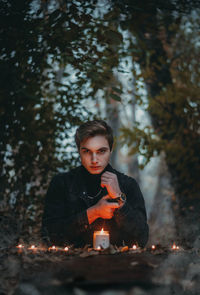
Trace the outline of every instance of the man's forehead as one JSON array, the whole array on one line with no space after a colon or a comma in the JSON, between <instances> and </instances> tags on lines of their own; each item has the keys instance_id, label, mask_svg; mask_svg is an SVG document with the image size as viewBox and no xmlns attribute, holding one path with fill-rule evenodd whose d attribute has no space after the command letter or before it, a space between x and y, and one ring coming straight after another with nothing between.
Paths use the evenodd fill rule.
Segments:
<instances>
[{"instance_id":1,"label":"man's forehead","mask_svg":"<svg viewBox=\"0 0 200 295\"><path fill-rule=\"evenodd\" d=\"M91 149L98 150L104 148L109 148L109 144L108 141L105 136L98 135L98 136L91 137L86 139L80 143L80 148L82 149L86 148L84 149Z\"/></svg>"}]
</instances>

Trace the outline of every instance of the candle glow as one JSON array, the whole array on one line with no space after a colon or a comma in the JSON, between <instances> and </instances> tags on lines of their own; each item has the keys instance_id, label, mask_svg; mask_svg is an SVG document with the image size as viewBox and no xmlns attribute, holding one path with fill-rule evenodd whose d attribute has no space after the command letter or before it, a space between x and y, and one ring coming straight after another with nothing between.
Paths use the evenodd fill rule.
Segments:
<instances>
[{"instance_id":1,"label":"candle glow","mask_svg":"<svg viewBox=\"0 0 200 295\"><path fill-rule=\"evenodd\" d=\"M18 254L22 254L23 253L24 245L20 244L15 247L18 248Z\"/></svg>"},{"instance_id":2,"label":"candle glow","mask_svg":"<svg viewBox=\"0 0 200 295\"><path fill-rule=\"evenodd\" d=\"M37 250L37 249L35 245L31 245L28 249L28 250L32 250L34 252L38 251Z\"/></svg>"},{"instance_id":3,"label":"candle glow","mask_svg":"<svg viewBox=\"0 0 200 295\"><path fill-rule=\"evenodd\" d=\"M20 244L16 246L17 248L22 249L24 246L21 244Z\"/></svg>"},{"instance_id":4,"label":"candle glow","mask_svg":"<svg viewBox=\"0 0 200 295\"><path fill-rule=\"evenodd\" d=\"M56 251L57 249L55 245L52 246L47 249L50 251L52 251L50 250Z\"/></svg>"},{"instance_id":5,"label":"candle glow","mask_svg":"<svg viewBox=\"0 0 200 295\"><path fill-rule=\"evenodd\" d=\"M99 251L108 248L110 245L110 235L108 231L104 231L103 227L101 230L97 231L94 232L93 237L93 248ZM38 251L47 251L53 252L62 251L67 252L69 251L69 247L66 246L66 247L61 248L54 245L53 245L48 248L40 247L35 246L37 245L30 245L28 248L27 246L22 244L19 244L15 247L18 249L18 253L23 253L25 249L30 250L33 252L31 253L35 253ZM179 247L181 246L177 246L174 241L170 248L173 251L177 251L181 249L183 249ZM137 250L138 248L137 244L133 244L133 246L129 249L132 250ZM154 244L152 245L151 246L151 250L156 250L156 245ZM127 248L129 247L127 246L126 246Z\"/></svg>"},{"instance_id":6,"label":"candle glow","mask_svg":"<svg viewBox=\"0 0 200 295\"><path fill-rule=\"evenodd\" d=\"M175 242L174 244L173 242L172 249L175 250L179 250L179 246L176 246Z\"/></svg>"}]
</instances>

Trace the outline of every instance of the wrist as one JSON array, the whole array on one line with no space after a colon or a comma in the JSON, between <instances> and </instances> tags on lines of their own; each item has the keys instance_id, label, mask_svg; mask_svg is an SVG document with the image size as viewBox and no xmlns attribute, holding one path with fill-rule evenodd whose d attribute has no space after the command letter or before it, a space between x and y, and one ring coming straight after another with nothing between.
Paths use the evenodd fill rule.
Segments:
<instances>
[{"instance_id":1,"label":"wrist","mask_svg":"<svg viewBox=\"0 0 200 295\"><path fill-rule=\"evenodd\" d=\"M117 199L116 199L120 205L120 208L123 206L126 201L126 195L124 193L120 192L118 195Z\"/></svg>"},{"instance_id":2,"label":"wrist","mask_svg":"<svg viewBox=\"0 0 200 295\"><path fill-rule=\"evenodd\" d=\"M114 199L118 199L122 192L120 190L115 192L111 195L109 196Z\"/></svg>"},{"instance_id":3,"label":"wrist","mask_svg":"<svg viewBox=\"0 0 200 295\"><path fill-rule=\"evenodd\" d=\"M92 206L93 213L96 219L100 217L99 212L97 205L93 205L95 206Z\"/></svg>"},{"instance_id":4,"label":"wrist","mask_svg":"<svg viewBox=\"0 0 200 295\"><path fill-rule=\"evenodd\" d=\"M95 205L87 209L87 215L89 224L90 224L96 220L98 218L99 218L98 210L97 209Z\"/></svg>"},{"instance_id":5,"label":"wrist","mask_svg":"<svg viewBox=\"0 0 200 295\"><path fill-rule=\"evenodd\" d=\"M119 198L122 193L123 192L119 191L116 193L116 198Z\"/></svg>"}]
</instances>

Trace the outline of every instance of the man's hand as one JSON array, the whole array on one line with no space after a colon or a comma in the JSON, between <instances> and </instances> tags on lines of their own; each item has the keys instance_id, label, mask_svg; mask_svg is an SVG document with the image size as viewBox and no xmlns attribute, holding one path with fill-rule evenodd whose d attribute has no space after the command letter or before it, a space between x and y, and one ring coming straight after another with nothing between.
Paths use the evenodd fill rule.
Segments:
<instances>
[{"instance_id":1,"label":"man's hand","mask_svg":"<svg viewBox=\"0 0 200 295\"><path fill-rule=\"evenodd\" d=\"M111 219L113 216L116 209L120 208L120 205L116 202L110 202L106 201L111 198L110 197L108 194L101 199L93 206L87 209L87 213L89 224L90 224L98 218L109 219Z\"/></svg>"},{"instance_id":2,"label":"man's hand","mask_svg":"<svg viewBox=\"0 0 200 295\"><path fill-rule=\"evenodd\" d=\"M118 181L117 175L113 173L106 171L106 172L102 174L101 179L101 186L106 188L110 197L113 198L117 198L121 192Z\"/></svg>"},{"instance_id":3,"label":"man's hand","mask_svg":"<svg viewBox=\"0 0 200 295\"><path fill-rule=\"evenodd\" d=\"M96 206L97 214L100 218L107 219L111 219L113 217L114 213L115 210L121 206L116 202L110 202L106 201L111 198L110 197L108 194L101 199L98 202L95 206Z\"/></svg>"}]
</instances>

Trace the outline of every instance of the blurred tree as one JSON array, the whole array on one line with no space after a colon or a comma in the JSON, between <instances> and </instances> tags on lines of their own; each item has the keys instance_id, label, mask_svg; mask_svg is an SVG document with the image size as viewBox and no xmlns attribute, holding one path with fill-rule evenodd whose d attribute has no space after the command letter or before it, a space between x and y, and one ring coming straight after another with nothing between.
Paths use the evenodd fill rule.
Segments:
<instances>
[{"instance_id":1,"label":"blurred tree","mask_svg":"<svg viewBox=\"0 0 200 295\"><path fill-rule=\"evenodd\" d=\"M190 2L191 3L175 1L160 5L155 0L148 3L143 2L135 8L134 3L126 0L128 11L126 20L121 22L124 28L129 29L135 37L130 45L129 50L132 54L133 62L140 64L140 73L136 69L134 74L138 81L138 88L140 88L140 81L144 81L147 87L147 110L151 116L153 128L148 125L143 131L137 124L133 130L123 128L124 140L131 148L132 153L139 151L146 159L146 164L155 153L165 152L167 165L171 174L171 178L176 194L175 208L177 219L177 227L182 239L188 239L188 242L194 241L199 229L196 225L188 230L187 224L195 220L199 225L200 194L199 196L200 184L198 180L200 172L200 160L199 156L200 142L199 130L200 126L200 109L199 90L200 73L198 64L199 56L198 34L199 26L199 10L194 10L197 4L195 0ZM140 97L136 95L139 103L142 103Z\"/></svg>"},{"instance_id":2,"label":"blurred tree","mask_svg":"<svg viewBox=\"0 0 200 295\"><path fill-rule=\"evenodd\" d=\"M73 129L88 118L92 119L94 116L83 103L85 99L94 95L100 86L102 87L112 73L111 69L113 65L117 63L115 56L110 59L121 40L121 34L103 24L95 14L96 1L88 1L84 4L77 1L14 1L6 0L1 3L0 14L0 40L1 44L0 79L0 153L1 181L0 190L1 212L12 209L16 212L17 216L26 226L37 219L41 214L41 200L50 178L56 171L75 166L77 162L77 153L70 139ZM105 66L108 70L102 70Z\"/></svg>"}]
</instances>

